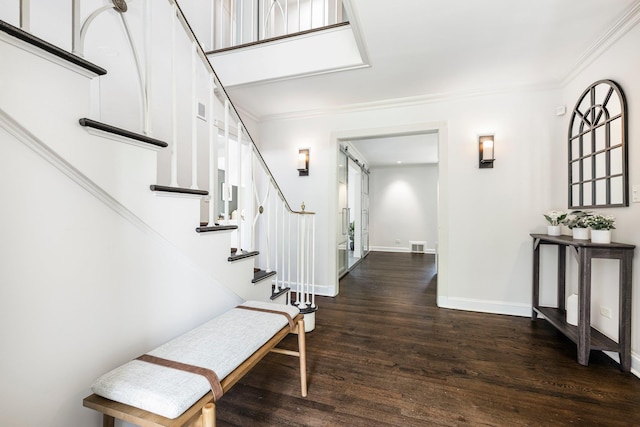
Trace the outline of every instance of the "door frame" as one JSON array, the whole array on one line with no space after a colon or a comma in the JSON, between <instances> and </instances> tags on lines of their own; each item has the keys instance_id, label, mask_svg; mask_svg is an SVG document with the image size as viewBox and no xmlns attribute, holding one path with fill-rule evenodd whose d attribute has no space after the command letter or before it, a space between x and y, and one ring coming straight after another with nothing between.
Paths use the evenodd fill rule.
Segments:
<instances>
[{"instance_id":1,"label":"door frame","mask_svg":"<svg viewBox=\"0 0 640 427\"><path fill-rule=\"evenodd\" d=\"M438 193L437 207L438 215L438 242L437 255L438 287L437 292L439 305L448 299L448 124L445 120L440 122L429 122L383 127L337 131L332 133L330 139L330 157L333 163L329 165L334 177L329 190L329 212L337 212L338 204L338 196L337 192L338 184L338 173L337 154L340 144L355 139L368 139L406 135L438 132ZM338 225L334 214L329 216L329 229L334 231L329 233L329 268L335 280L331 294L335 296L339 293L338 260L337 242L335 230Z\"/></svg>"}]
</instances>

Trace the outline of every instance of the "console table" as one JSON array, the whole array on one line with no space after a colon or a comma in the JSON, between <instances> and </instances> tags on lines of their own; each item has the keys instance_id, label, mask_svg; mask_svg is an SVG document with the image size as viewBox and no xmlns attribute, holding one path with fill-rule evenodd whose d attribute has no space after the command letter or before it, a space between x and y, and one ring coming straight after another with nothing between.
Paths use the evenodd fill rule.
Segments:
<instances>
[{"instance_id":1,"label":"console table","mask_svg":"<svg viewBox=\"0 0 640 427\"><path fill-rule=\"evenodd\" d=\"M588 365L590 349L619 352L621 369L627 373L631 366L631 309L632 277L632 261L635 245L618 243L602 244L592 243L587 240L575 240L569 236L550 236L543 234L531 234L533 241L533 283L532 320L536 321L538 314L543 315L553 326L577 344L578 353L577 358L581 365ZM619 260L619 338L617 343L591 327L591 267L593 258L615 259ZM553 245L558 247L557 276L557 284L558 308L541 306L539 300L540 268L540 249L541 245ZM565 295L566 261L567 249L576 258L578 265L578 327L566 323Z\"/></svg>"}]
</instances>

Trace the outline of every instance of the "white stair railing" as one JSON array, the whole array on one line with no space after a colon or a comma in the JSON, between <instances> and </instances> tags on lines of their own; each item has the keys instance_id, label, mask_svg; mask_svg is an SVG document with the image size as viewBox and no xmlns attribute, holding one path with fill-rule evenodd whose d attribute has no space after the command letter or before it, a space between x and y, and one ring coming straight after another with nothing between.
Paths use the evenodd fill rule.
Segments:
<instances>
[{"instance_id":1,"label":"white stair railing","mask_svg":"<svg viewBox=\"0 0 640 427\"><path fill-rule=\"evenodd\" d=\"M273 267L280 270L272 282L275 293L289 288L295 292L294 304L298 305L301 311L309 313L316 310L314 277L315 273L315 213L306 211L303 203L301 210L293 210L272 176L259 152L254 149L254 163L257 165L254 172L257 176L254 182L254 202L256 206L256 214L253 221L255 249L261 251L259 262L265 266L268 272Z\"/></svg>"},{"instance_id":2,"label":"white stair railing","mask_svg":"<svg viewBox=\"0 0 640 427\"><path fill-rule=\"evenodd\" d=\"M200 182L208 187L209 206L205 214L208 225L214 225L220 218L219 192L223 194L223 222L239 225L230 244L241 250L260 250L257 267L278 273L271 279L275 293L290 288L296 292L295 301L302 311L315 312L314 279L315 237L315 215L309 211L292 209L216 75L205 53L176 1L139 0L126 2L114 0L112 6L101 5L97 10L83 10L81 0L66 0L71 28L57 28L58 22L48 23L68 40L65 45L79 55L98 55L95 43L85 44L93 35L95 22L108 23L110 32L120 31L122 55L129 55L128 77L139 86L125 100L121 99L123 92L112 93L102 87L107 79L114 78L109 74L102 76L94 94L100 103L106 101L138 111L137 129L129 128L171 142L171 156L159 164L159 170L165 169L163 177L169 186L178 187L180 179L191 181L182 187L198 190ZM0 13L0 18L41 35L42 29L33 27L36 21L29 18L35 3L25 0L14 0L19 16L7 18ZM283 9L290 17L293 8L300 15L304 0L289 0ZM341 8L340 0L324 0L325 20L320 25L326 25L327 10ZM234 222L229 211L233 185L237 187ZM38 2L36 7L43 7L44 13L60 6L59 2ZM117 116L117 112L107 118L115 118L111 125L122 126L118 119L129 119L128 115ZM255 26L244 23L235 24L240 32ZM200 103L208 101L209 111L201 114ZM158 85L162 87L165 103L157 97ZM218 171L224 167L224 183L218 181ZM103 119L104 110L98 107L96 120ZM160 66L154 63L160 55L165 62ZM314 2L319 0L306 0L308 7ZM164 44L153 44L161 37ZM199 123L200 118L209 122L204 125ZM233 13L243 15L242 9ZM153 93L155 103L149 102ZM314 25L315 17L308 24Z\"/></svg>"}]
</instances>

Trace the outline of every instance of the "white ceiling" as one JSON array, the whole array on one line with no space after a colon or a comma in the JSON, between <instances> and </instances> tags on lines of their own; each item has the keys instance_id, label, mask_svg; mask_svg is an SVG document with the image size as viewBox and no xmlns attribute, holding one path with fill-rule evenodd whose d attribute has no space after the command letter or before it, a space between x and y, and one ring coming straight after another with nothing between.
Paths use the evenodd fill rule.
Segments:
<instances>
[{"instance_id":1,"label":"white ceiling","mask_svg":"<svg viewBox=\"0 0 640 427\"><path fill-rule=\"evenodd\" d=\"M395 0L391 2L380 0L349 0L356 15L350 20L360 29L372 67L271 82L248 84L227 88L231 101L259 120L281 114L323 111L385 100L497 90L517 86L559 84L579 67L586 56L606 41L607 34L622 24L626 14L637 14L640 0Z\"/></svg>"},{"instance_id":2,"label":"white ceiling","mask_svg":"<svg viewBox=\"0 0 640 427\"><path fill-rule=\"evenodd\" d=\"M288 79L227 87L230 98L240 110L258 120L364 107L394 100L398 102L495 91L518 87L549 87L563 83L639 20L640 0L393 0L348 0L354 12L350 20L362 36L371 67Z\"/></svg>"},{"instance_id":3,"label":"white ceiling","mask_svg":"<svg viewBox=\"0 0 640 427\"><path fill-rule=\"evenodd\" d=\"M399 166L423 164L433 164L438 162L438 133L426 133L428 134L407 135L365 139L359 140L350 140L349 143L353 147L366 158L365 164L367 168L385 166Z\"/></svg>"}]
</instances>

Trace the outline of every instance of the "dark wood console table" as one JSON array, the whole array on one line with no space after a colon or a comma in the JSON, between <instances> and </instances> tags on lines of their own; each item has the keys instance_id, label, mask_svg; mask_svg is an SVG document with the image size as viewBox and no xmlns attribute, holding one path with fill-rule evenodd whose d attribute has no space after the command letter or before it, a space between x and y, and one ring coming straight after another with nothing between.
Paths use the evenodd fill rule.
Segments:
<instances>
[{"instance_id":1,"label":"dark wood console table","mask_svg":"<svg viewBox=\"0 0 640 427\"><path fill-rule=\"evenodd\" d=\"M631 363L631 321L632 261L635 245L618 243L602 244L592 243L587 240L575 240L569 236L550 236L543 234L531 234L533 241L533 283L532 320L536 321L538 314L543 315L553 326L577 344L578 353L577 360L582 365L588 365L590 349L619 352L621 369L626 372L630 371ZM591 267L593 258L615 259L619 260L619 339L617 343L591 327ZM557 288L558 308L540 306L539 297L540 271L540 245L555 245L558 249ZM575 256L578 264L578 326L569 325L566 321L565 297L566 257L567 249Z\"/></svg>"}]
</instances>

